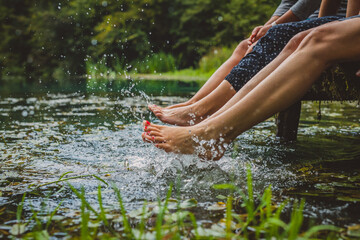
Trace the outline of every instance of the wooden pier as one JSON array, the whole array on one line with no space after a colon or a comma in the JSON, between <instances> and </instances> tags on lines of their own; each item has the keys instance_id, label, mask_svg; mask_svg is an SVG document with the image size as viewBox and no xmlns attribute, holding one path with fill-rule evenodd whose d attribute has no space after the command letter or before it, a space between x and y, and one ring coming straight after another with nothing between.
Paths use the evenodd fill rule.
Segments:
<instances>
[{"instance_id":1,"label":"wooden pier","mask_svg":"<svg viewBox=\"0 0 360 240\"><path fill-rule=\"evenodd\" d=\"M358 70L360 70L360 62L353 62L349 63L345 63L337 64L323 72L319 80L315 82L311 89L306 94L302 99L302 100L296 103L287 109L279 113L276 118L277 131L276 135L282 140L287 141L291 141L296 140L301 110L301 101L360 101L360 78L355 75Z\"/></svg>"}]
</instances>

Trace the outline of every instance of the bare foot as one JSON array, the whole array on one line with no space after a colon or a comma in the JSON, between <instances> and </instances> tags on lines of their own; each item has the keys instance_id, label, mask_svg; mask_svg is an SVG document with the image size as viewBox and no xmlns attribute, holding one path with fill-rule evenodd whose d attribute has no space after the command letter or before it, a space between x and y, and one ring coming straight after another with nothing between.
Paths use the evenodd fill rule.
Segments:
<instances>
[{"instance_id":1,"label":"bare foot","mask_svg":"<svg viewBox=\"0 0 360 240\"><path fill-rule=\"evenodd\" d=\"M195 107L191 106L193 105L174 108L163 108L159 106L155 105L148 105L148 107L155 115L158 119L165 123L166 123L179 126L188 126L196 124L202 121L203 119L203 114L193 108Z\"/></svg>"},{"instance_id":2,"label":"bare foot","mask_svg":"<svg viewBox=\"0 0 360 240\"><path fill-rule=\"evenodd\" d=\"M219 160L223 156L228 145L231 141L231 139L226 139L220 136L222 135L215 129L203 124L204 126L197 125L188 127L172 127L153 124L147 121L143 121L144 128L144 132L142 135L143 140L154 144L157 148L165 150L166 152L170 152L186 154L197 154L200 158L208 160Z\"/></svg>"}]
</instances>

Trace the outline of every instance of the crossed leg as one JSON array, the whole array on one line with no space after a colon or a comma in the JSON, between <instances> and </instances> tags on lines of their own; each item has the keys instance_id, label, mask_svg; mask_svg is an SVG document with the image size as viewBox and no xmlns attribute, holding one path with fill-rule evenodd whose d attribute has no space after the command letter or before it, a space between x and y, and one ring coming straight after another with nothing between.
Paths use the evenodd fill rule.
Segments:
<instances>
[{"instance_id":1,"label":"crossed leg","mask_svg":"<svg viewBox=\"0 0 360 240\"><path fill-rule=\"evenodd\" d=\"M149 141L154 142L155 146L168 152L173 152L187 154L191 154L195 153L202 158L216 160L222 157L226 149L227 145L243 132L274 114L286 108L301 98L320 75L322 71L335 62L342 61L350 61L360 59L360 17L348 20L318 27L311 31L304 39L296 51L292 54L277 68L268 76L259 83L237 103L215 116L194 126L182 127L171 127L152 124L146 124L147 132L142 134L144 141ZM235 97L242 93L238 92Z\"/></svg>"}]
</instances>

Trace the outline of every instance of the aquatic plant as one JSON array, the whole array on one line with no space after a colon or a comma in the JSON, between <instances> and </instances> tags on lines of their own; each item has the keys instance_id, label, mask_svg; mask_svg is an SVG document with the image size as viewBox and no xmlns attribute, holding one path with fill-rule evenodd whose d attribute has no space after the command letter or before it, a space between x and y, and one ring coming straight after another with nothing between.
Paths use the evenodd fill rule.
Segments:
<instances>
[{"instance_id":1,"label":"aquatic plant","mask_svg":"<svg viewBox=\"0 0 360 240\"><path fill-rule=\"evenodd\" d=\"M132 69L133 72L138 73L155 73L172 72L176 70L176 63L175 58L171 54L167 54L163 52L159 52L151 55L140 61L137 61Z\"/></svg>"},{"instance_id":2,"label":"aquatic plant","mask_svg":"<svg viewBox=\"0 0 360 240\"><path fill-rule=\"evenodd\" d=\"M221 218L209 226L196 221L196 211L192 212L192 208L196 209L197 203L194 199L181 200L172 198L172 185L170 186L165 199L154 202L144 202L143 207L126 213L120 190L116 186L112 186L119 204L119 210L111 210L104 207L102 199L102 188L99 184L97 191L98 209L94 208L86 199L85 188L81 187L80 191L67 181L67 185L81 203L80 208L79 219L72 219L68 221L55 221L54 216L61 208L61 203L51 212L46 214L45 218L39 218L45 214L38 211L32 210L32 214L28 220L22 222L23 213L22 208L25 197L25 193L18 207L16 215L18 222L14 225L10 234L17 237L40 239L47 239L57 232L62 232L69 236L82 239L104 239L115 238L138 239L180 239L185 238L190 239L260 239L308 239L315 236L322 238L322 233L328 233L333 232L338 235L343 229L330 225L312 226L308 229L304 229L303 212L305 201L293 201L289 222L284 221L282 214L285 207L290 205L290 201L286 200L277 206L273 200L271 186L267 187L261 197L254 197L252 175L250 167L247 167L247 192L231 184L223 184L213 185L214 189L229 191L228 196L218 195L222 199L226 199L226 203L219 202L209 207L210 211L223 213ZM103 179L96 177L101 183L106 183ZM52 183L60 184L61 180ZM58 192L63 190L64 186ZM46 219L45 223L42 219Z\"/></svg>"}]
</instances>

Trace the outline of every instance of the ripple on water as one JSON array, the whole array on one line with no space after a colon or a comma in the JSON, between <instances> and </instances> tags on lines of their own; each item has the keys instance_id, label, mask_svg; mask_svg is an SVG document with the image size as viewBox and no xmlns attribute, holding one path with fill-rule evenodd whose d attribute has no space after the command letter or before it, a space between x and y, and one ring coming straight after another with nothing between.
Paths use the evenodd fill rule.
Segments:
<instances>
[{"instance_id":1,"label":"ripple on water","mask_svg":"<svg viewBox=\"0 0 360 240\"><path fill-rule=\"evenodd\" d=\"M305 103L299 131L299 142L282 146L274 137L274 123L272 118L257 126L238 137L222 159L216 162L205 162L192 155L181 156L176 154L168 154L141 140L141 123L144 118L157 121L147 110L148 99L141 96L128 97L87 95L75 94L50 94L27 98L0 98L0 113L6 113L6 116L0 114L0 134L4 141L0 141L2 174L6 166L13 170L20 166L25 166L22 170L22 183L16 186L6 186L8 191L16 191L17 195L27 191L27 187L32 184L44 184L58 179L62 174L70 172L66 177L96 174L120 189L128 209L139 207L143 200L154 201L159 197L164 197L171 183L175 183L175 188L183 197L196 198L200 204L215 201L218 192L211 188L215 184L231 182L244 190L246 189L246 167L252 167L255 194L260 194L270 183L277 197L289 197L304 193L304 186L308 186L305 190L311 190L311 186L325 179L308 177L320 171L315 167L311 168L307 166L332 161L359 159L360 153L353 148L359 144L360 126L358 115L353 110L351 105L325 107L323 114L331 113L333 108L342 114L331 114L319 123L315 119L317 106ZM307 203L308 215L320 213L331 223L332 214L346 211L346 203L321 208L315 201ZM88 177L69 181L77 188L84 186L88 194L89 201L96 202L97 197L95 193L100 182ZM66 197L64 206L70 209L78 209L79 204L68 189L63 191ZM104 186L104 203L109 206L118 205L110 187ZM157 104L178 103L185 98L168 97L155 97L150 100ZM44 197L34 198L26 204L40 207ZM50 200L50 206L55 206L61 199L62 193ZM0 198L0 206L5 204L12 199L6 196ZM34 114L25 117L20 113L25 110L29 111L33 110ZM296 194L284 194L291 189L297 189ZM8 175L2 175L0 180L7 181ZM41 188L50 191L50 187L45 186ZM337 172L331 167L328 172ZM305 167L309 170L299 171Z\"/></svg>"}]
</instances>

